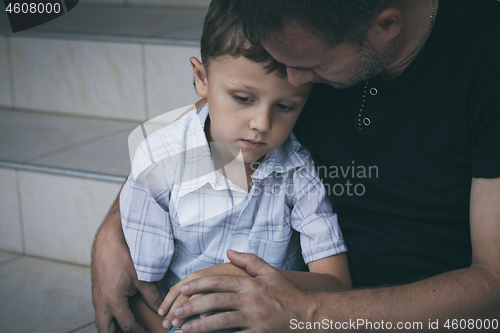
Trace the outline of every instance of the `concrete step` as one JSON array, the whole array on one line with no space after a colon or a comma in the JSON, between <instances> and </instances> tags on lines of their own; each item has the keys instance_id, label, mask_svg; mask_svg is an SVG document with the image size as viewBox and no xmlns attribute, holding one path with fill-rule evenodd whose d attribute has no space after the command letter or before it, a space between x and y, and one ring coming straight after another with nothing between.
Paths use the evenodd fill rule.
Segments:
<instances>
[{"instance_id":1,"label":"concrete step","mask_svg":"<svg viewBox=\"0 0 500 333\"><path fill-rule=\"evenodd\" d=\"M0 313L1 331L16 333L97 333L94 320L94 314L91 302L90 275L90 268L62 263L26 256L22 256L0 251Z\"/></svg>"},{"instance_id":2,"label":"concrete step","mask_svg":"<svg viewBox=\"0 0 500 333\"><path fill-rule=\"evenodd\" d=\"M94 234L129 172L130 164L127 139L129 135L139 122L37 112L5 109L0 109L0 222L0 249L49 258L86 265L90 265L90 247Z\"/></svg>"}]
</instances>

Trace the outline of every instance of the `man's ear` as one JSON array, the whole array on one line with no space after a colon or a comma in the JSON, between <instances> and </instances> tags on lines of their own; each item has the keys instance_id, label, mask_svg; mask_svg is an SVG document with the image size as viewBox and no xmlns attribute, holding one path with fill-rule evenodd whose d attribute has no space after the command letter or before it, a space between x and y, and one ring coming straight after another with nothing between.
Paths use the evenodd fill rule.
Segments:
<instances>
[{"instance_id":1,"label":"man's ear","mask_svg":"<svg viewBox=\"0 0 500 333\"><path fill-rule=\"evenodd\" d=\"M402 15L400 10L396 8L387 8L382 10L376 18L372 26L368 32L367 37L371 45L377 47L377 46L382 47L393 41L396 37L400 34L402 26Z\"/></svg>"},{"instance_id":2,"label":"man's ear","mask_svg":"<svg viewBox=\"0 0 500 333\"><path fill-rule=\"evenodd\" d=\"M205 69L203 65L197 58L191 56L190 60L194 73L194 81L197 92L201 98L207 98L208 83Z\"/></svg>"}]
</instances>

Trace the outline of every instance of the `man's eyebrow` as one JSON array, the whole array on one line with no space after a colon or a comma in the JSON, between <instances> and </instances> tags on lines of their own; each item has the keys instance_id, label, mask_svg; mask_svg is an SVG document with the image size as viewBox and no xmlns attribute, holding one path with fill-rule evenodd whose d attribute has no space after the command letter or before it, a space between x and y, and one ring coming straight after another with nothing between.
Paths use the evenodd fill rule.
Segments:
<instances>
[{"instance_id":1,"label":"man's eyebrow","mask_svg":"<svg viewBox=\"0 0 500 333\"><path fill-rule=\"evenodd\" d=\"M296 66L288 66L288 65L285 67L292 69L300 71L311 71L316 69L322 66L320 66L320 65L308 67Z\"/></svg>"}]
</instances>

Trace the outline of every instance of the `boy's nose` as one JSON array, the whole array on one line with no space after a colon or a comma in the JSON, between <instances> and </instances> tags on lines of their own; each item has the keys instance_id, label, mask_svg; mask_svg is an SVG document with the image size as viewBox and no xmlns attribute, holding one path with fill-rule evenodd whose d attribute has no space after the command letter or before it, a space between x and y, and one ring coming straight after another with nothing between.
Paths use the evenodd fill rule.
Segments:
<instances>
[{"instance_id":1,"label":"boy's nose","mask_svg":"<svg viewBox=\"0 0 500 333\"><path fill-rule=\"evenodd\" d=\"M263 133L267 132L272 129L271 108L269 107L264 107L256 111L251 120L249 126L250 124L251 129L256 130L259 132Z\"/></svg>"},{"instance_id":2,"label":"boy's nose","mask_svg":"<svg viewBox=\"0 0 500 333\"><path fill-rule=\"evenodd\" d=\"M290 84L294 86L299 86L305 83L309 82L315 78L316 76L315 72L311 71L301 71L291 68L287 68L287 77Z\"/></svg>"}]
</instances>

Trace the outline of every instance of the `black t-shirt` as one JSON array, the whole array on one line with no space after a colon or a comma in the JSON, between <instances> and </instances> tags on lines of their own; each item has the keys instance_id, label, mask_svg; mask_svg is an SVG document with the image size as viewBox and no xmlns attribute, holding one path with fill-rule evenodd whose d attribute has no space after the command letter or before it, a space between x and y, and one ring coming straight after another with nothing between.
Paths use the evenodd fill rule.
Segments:
<instances>
[{"instance_id":1,"label":"black t-shirt","mask_svg":"<svg viewBox=\"0 0 500 333\"><path fill-rule=\"evenodd\" d=\"M326 85L316 85L294 130L299 140L310 149L336 212L349 250L348 255L354 287L407 283L471 265L471 247L469 217L471 178L494 178L500 175L500 3L492 0L441 0L433 32L419 54L402 74L394 81L385 81L377 77L350 89L339 90Z\"/></svg>"}]
</instances>

